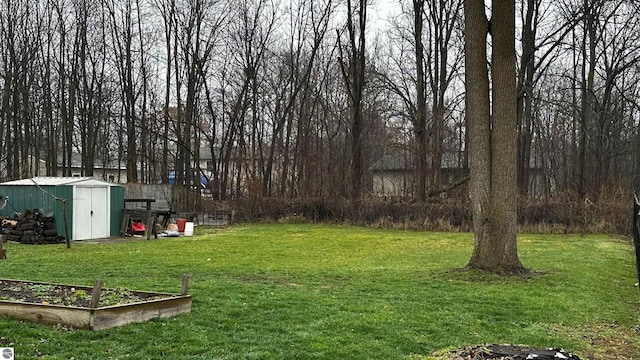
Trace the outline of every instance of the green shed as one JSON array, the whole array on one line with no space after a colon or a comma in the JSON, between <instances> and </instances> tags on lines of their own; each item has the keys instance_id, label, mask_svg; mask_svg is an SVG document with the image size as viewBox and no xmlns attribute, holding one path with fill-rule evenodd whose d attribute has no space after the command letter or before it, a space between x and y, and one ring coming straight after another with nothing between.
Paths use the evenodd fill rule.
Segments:
<instances>
[{"instance_id":1,"label":"green shed","mask_svg":"<svg viewBox=\"0 0 640 360\"><path fill-rule=\"evenodd\" d=\"M0 212L0 216L10 216L25 209L40 209L45 216L54 216L58 233L65 236L65 228L64 219L66 214L67 228L71 240L80 240L111 237L120 235L121 218L124 205L124 187L118 184L101 181L86 177L37 177L0 183L0 195L8 196L8 204Z\"/></svg>"}]
</instances>

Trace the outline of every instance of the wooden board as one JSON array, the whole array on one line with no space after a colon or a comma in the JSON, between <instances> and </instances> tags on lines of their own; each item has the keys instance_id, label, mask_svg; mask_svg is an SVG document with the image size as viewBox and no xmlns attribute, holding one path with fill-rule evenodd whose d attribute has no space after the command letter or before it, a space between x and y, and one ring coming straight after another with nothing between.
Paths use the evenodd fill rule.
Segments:
<instances>
[{"instance_id":1,"label":"wooden board","mask_svg":"<svg viewBox=\"0 0 640 360\"><path fill-rule=\"evenodd\" d=\"M187 296L180 296L173 298L157 300L153 300L146 302L133 304L122 306L116 306L100 308L93 310L90 320L89 328L93 330L100 330L124 325L132 323L138 323L147 321L156 318L166 318L189 312L191 311L191 298L188 294Z\"/></svg>"},{"instance_id":2,"label":"wooden board","mask_svg":"<svg viewBox=\"0 0 640 360\"><path fill-rule=\"evenodd\" d=\"M89 329L91 313L89 309L55 306L51 306L39 304L23 303L0 300L0 316L4 316L39 323L51 324L53 325L60 324L80 329Z\"/></svg>"}]
</instances>

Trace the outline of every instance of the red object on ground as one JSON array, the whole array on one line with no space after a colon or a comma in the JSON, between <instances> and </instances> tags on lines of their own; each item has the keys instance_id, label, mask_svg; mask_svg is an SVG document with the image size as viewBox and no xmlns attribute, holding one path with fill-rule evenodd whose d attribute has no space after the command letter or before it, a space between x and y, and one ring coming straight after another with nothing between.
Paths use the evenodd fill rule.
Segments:
<instances>
[{"instance_id":1,"label":"red object on ground","mask_svg":"<svg viewBox=\"0 0 640 360\"><path fill-rule=\"evenodd\" d=\"M177 218L176 221L178 227L178 231L181 233L183 233L185 231L185 227L187 220L188 219L181 218Z\"/></svg>"},{"instance_id":2,"label":"red object on ground","mask_svg":"<svg viewBox=\"0 0 640 360\"><path fill-rule=\"evenodd\" d=\"M146 229L145 225L141 222L135 222L135 221L131 223L131 229L133 233L140 233L140 232L144 233Z\"/></svg>"}]
</instances>

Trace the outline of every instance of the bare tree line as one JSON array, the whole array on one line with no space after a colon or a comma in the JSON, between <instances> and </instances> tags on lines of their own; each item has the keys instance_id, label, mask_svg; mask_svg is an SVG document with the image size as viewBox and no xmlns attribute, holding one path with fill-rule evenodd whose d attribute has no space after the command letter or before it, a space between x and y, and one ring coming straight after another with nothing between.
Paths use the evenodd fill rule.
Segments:
<instances>
[{"instance_id":1,"label":"bare tree line","mask_svg":"<svg viewBox=\"0 0 640 360\"><path fill-rule=\"evenodd\" d=\"M148 183L168 182L171 174L176 184L196 184L202 174L209 179L208 188L215 199L231 199L247 196L294 198L335 196L360 200L371 188L371 166L385 154L409 156L414 174L408 194L421 202L438 189L460 180L443 177L444 167L469 167L464 90L464 25L462 0L417 0L397 4L399 15L385 24L373 24L371 15L378 5L362 0L260 0L256 1L196 0L4 0L0 6L0 179L13 179L34 176L74 174L74 154L79 154L81 175L91 176L98 165L126 169L126 181ZM637 3L625 0L527 0L516 3L517 172L519 193L544 199L563 194L596 199L610 187L633 187L640 153L638 100L640 17Z\"/></svg>"}]
</instances>

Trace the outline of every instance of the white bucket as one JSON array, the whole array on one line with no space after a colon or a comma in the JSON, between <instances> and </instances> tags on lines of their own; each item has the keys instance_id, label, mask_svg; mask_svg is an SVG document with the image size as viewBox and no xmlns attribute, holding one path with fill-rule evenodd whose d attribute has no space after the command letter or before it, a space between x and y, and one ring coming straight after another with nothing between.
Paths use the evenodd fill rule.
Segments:
<instances>
[{"instance_id":1,"label":"white bucket","mask_svg":"<svg viewBox=\"0 0 640 360\"><path fill-rule=\"evenodd\" d=\"M185 224L184 235L187 236L193 236L194 230L194 223L192 222L186 222Z\"/></svg>"}]
</instances>

